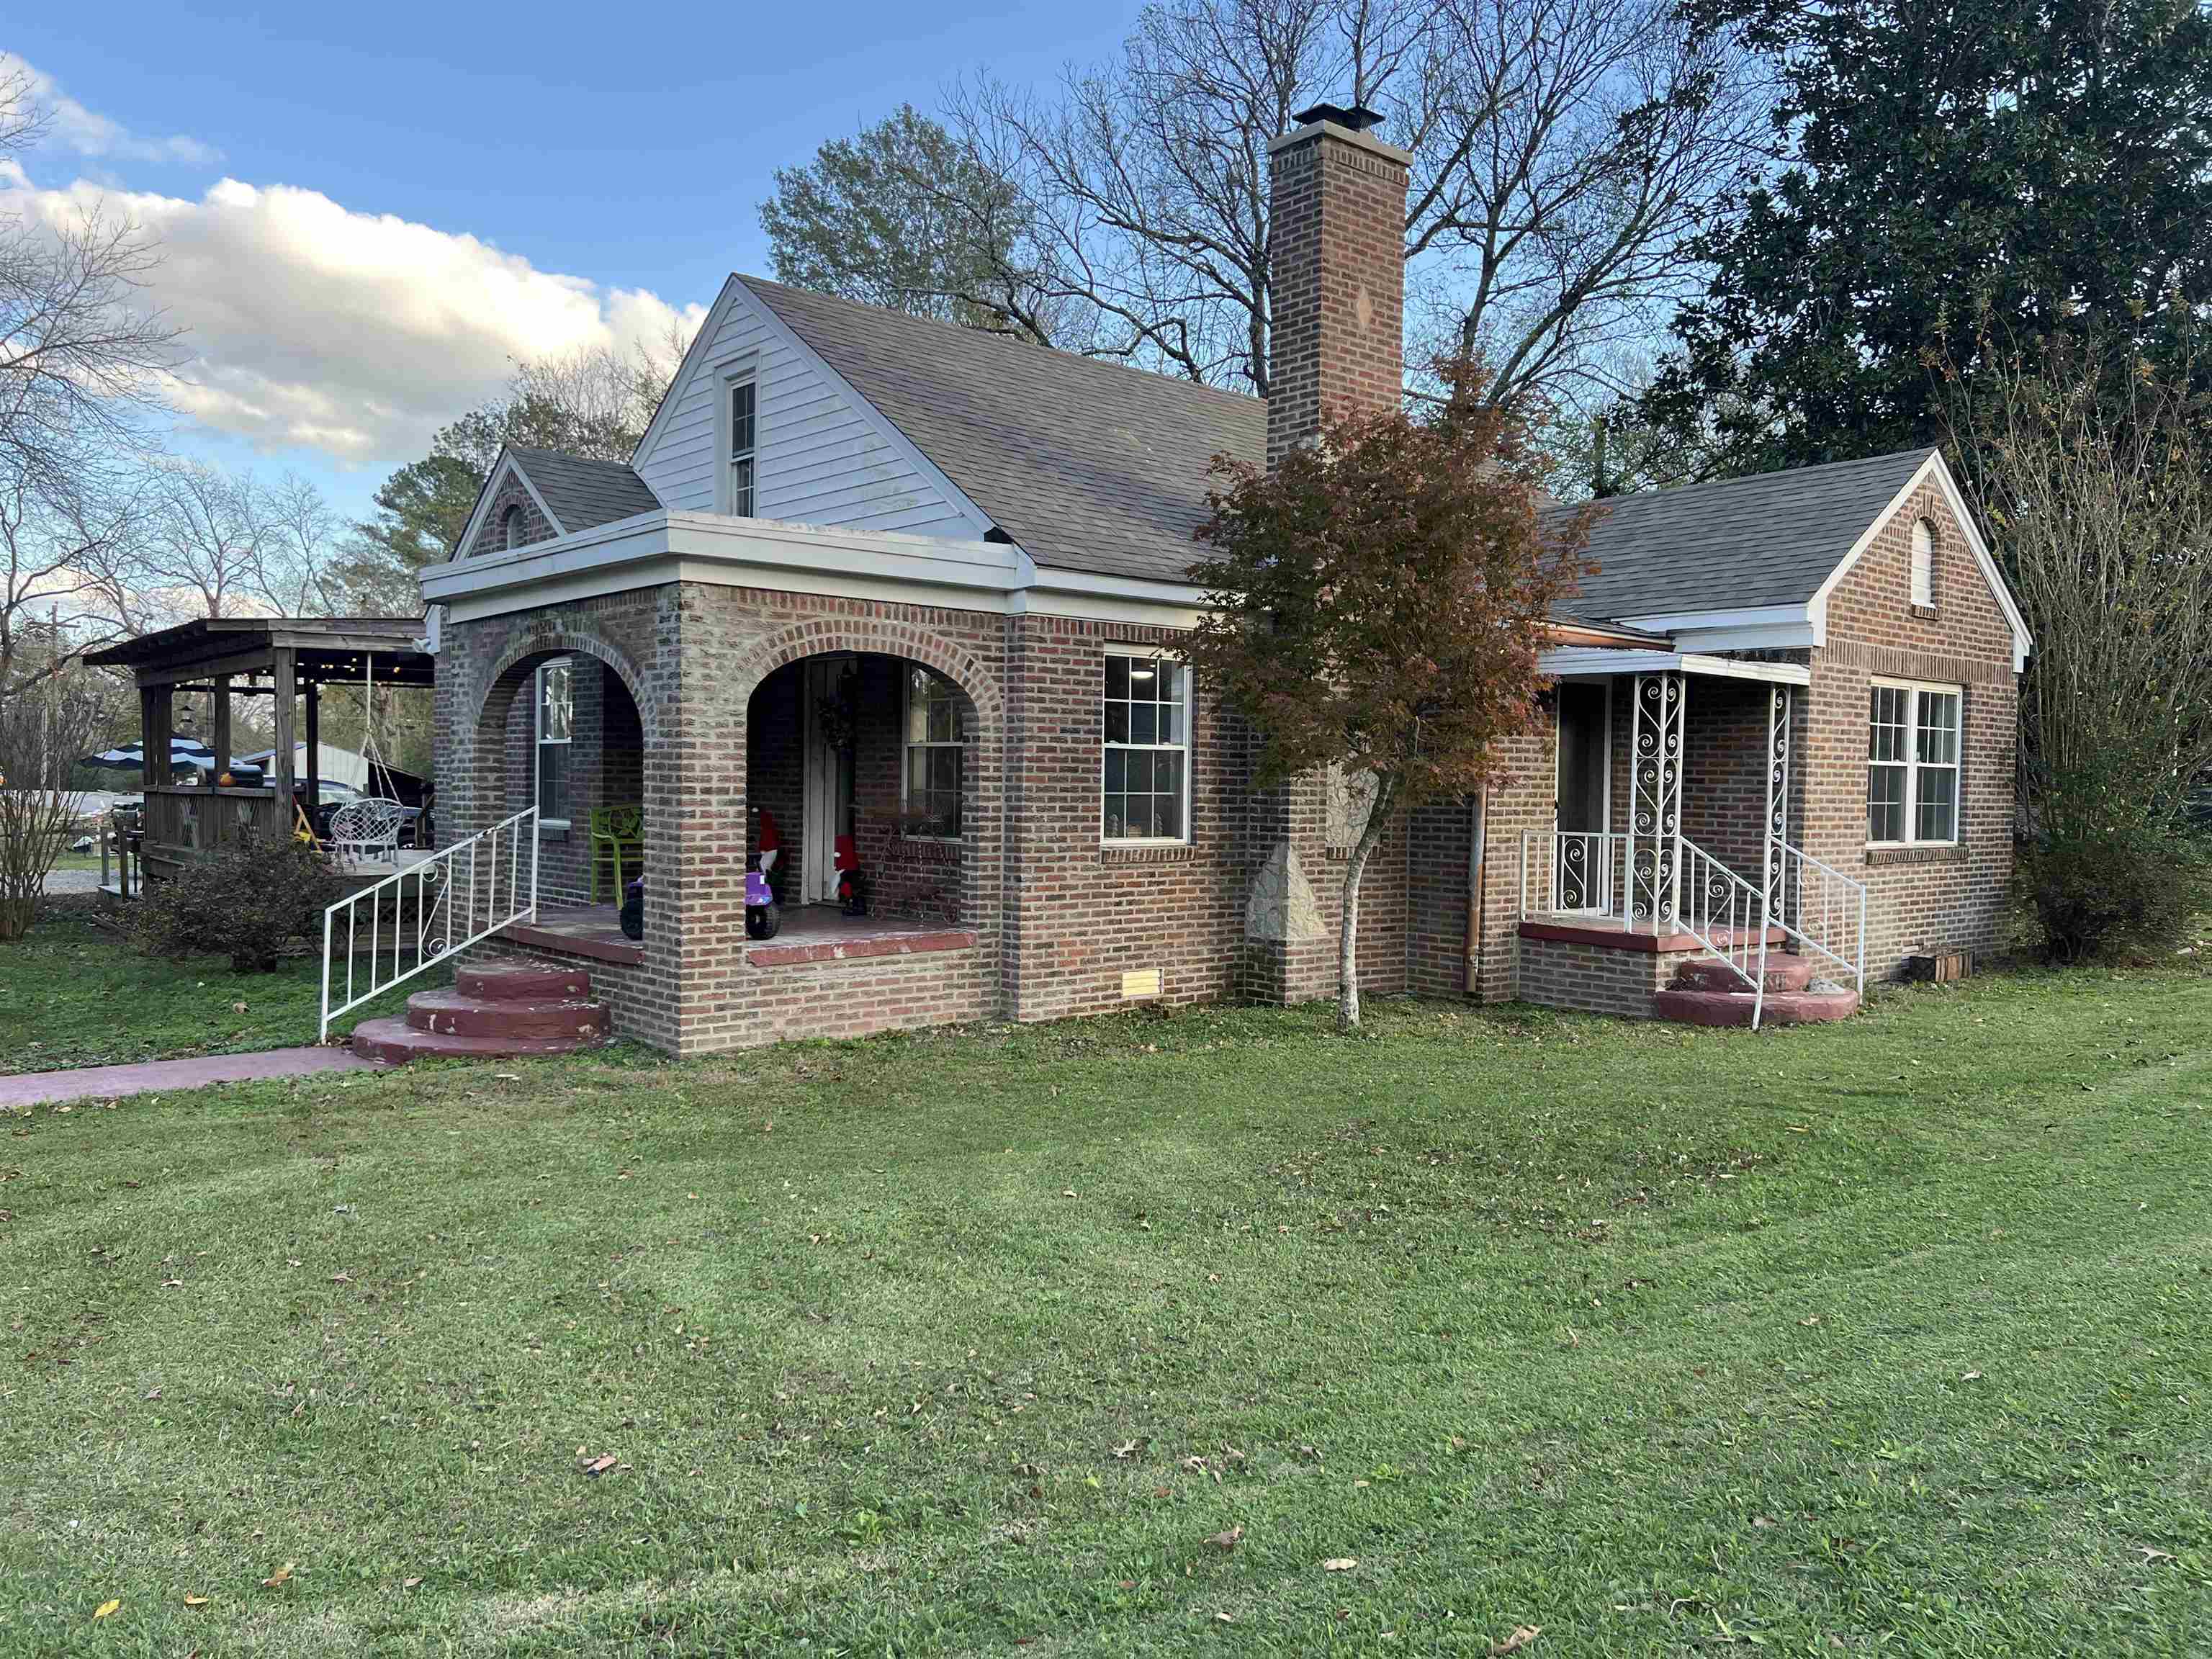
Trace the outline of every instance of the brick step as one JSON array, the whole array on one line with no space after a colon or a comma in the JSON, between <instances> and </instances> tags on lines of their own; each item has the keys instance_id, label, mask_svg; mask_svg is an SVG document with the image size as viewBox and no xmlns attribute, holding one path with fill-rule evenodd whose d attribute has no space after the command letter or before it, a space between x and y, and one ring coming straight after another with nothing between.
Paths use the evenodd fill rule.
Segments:
<instances>
[{"instance_id":1,"label":"brick step","mask_svg":"<svg viewBox=\"0 0 2212 1659\"><path fill-rule=\"evenodd\" d=\"M483 1058L501 1058L574 1052L585 1045L572 1038L456 1036L416 1029L400 1019L386 1018L364 1021L356 1027L349 1042L353 1051L362 1058L398 1065L424 1055L455 1055Z\"/></svg>"},{"instance_id":2,"label":"brick step","mask_svg":"<svg viewBox=\"0 0 2212 1659\"><path fill-rule=\"evenodd\" d=\"M1676 988L1723 991L1748 989L1742 979L1726 963L1711 957L1685 962L1678 969L1674 981ZM1770 994L1776 990L1804 991L1820 974L1818 964L1809 958L1769 952L1764 980Z\"/></svg>"},{"instance_id":3,"label":"brick step","mask_svg":"<svg viewBox=\"0 0 2212 1659\"><path fill-rule=\"evenodd\" d=\"M610 1030L609 1012L604 1006L583 1000L526 1001L507 999L489 1000L462 994L458 989L421 992L408 998L404 1024L418 1030L465 1036L541 1038L572 1037L583 1042L605 1038Z\"/></svg>"},{"instance_id":4,"label":"brick step","mask_svg":"<svg viewBox=\"0 0 2212 1659\"><path fill-rule=\"evenodd\" d=\"M1733 991L1675 987L1656 992L1652 1001L1655 1017L1683 1024L1712 1027L1748 1027L1752 1023L1755 1000L1752 992L1739 982ZM1808 990L1768 991L1760 1013L1762 1026L1834 1022L1847 1018L1859 1009L1860 998L1852 991L1817 992Z\"/></svg>"},{"instance_id":5,"label":"brick step","mask_svg":"<svg viewBox=\"0 0 2212 1659\"><path fill-rule=\"evenodd\" d=\"M589 1000L592 982L587 969L501 962L460 969L456 975L454 990L462 997L478 1002L515 1002L530 1004Z\"/></svg>"}]
</instances>

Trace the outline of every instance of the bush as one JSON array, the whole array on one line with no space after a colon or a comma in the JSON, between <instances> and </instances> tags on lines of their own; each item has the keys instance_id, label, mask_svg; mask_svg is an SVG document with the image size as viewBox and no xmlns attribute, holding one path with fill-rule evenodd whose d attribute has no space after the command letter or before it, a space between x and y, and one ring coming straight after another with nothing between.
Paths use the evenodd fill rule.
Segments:
<instances>
[{"instance_id":1,"label":"bush","mask_svg":"<svg viewBox=\"0 0 2212 1659\"><path fill-rule=\"evenodd\" d=\"M2025 895L2033 909L2044 952L2050 960L2067 963L2170 953L2185 940L2206 891L2206 871L2202 851L2188 840L2147 824L2055 824L2023 861Z\"/></svg>"},{"instance_id":2,"label":"bush","mask_svg":"<svg viewBox=\"0 0 2212 1659\"><path fill-rule=\"evenodd\" d=\"M143 946L155 954L179 957L201 953L228 955L235 972L274 971L280 954L295 938L319 939L323 910L342 896L343 884L319 851L289 837L266 839L249 836L207 860L190 865L171 878L148 885L133 923Z\"/></svg>"}]
</instances>

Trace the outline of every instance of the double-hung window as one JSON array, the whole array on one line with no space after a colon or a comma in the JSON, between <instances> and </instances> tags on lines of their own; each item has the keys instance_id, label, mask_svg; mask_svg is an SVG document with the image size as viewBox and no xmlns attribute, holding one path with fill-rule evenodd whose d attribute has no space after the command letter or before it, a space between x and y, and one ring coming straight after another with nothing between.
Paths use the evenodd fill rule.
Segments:
<instances>
[{"instance_id":1,"label":"double-hung window","mask_svg":"<svg viewBox=\"0 0 2212 1659\"><path fill-rule=\"evenodd\" d=\"M750 377L727 382L727 511L733 516L753 517L756 499L757 382Z\"/></svg>"},{"instance_id":2,"label":"double-hung window","mask_svg":"<svg viewBox=\"0 0 2212 1659\"><path fill-rule=\"evenodd\" d=\"M573 665L570 659L552 659L540 665L536 675L535 751L536 796L541 826L564 827L569 822L568 760L573 718Z\"/></svg>"},{"instance_id":3,"label":"double-hung window","mask_svg":"<svg viewBox=\"0 0 2212 1659\"><path fill-rule=\"evenodd\" d=\"M1183 664L1149 653L1109 650L1104 662L1102 841L1109 843L1141 842L1182 842L1188 837L1189 762L1188 672Z\"/></svg>"},{"instance_id":4,"label":"double-hung window","mask_svg":"<svg viewBox=\"0 0 2212 1659\"><path fill-rule=\"evenodd\" d=\"M1868 842L1875 845L1955 844L1959 838L1959 818L1962 693L1957 687L1876 680L1870 690Z\"/></svg>"},{"instance_id":5,"label":"double-hung window","mask_svg":"<svg viewBox=\"0 0 2212 1659\"><path fill-rule=\"evenodd\" d=\"M908 665L906 676L904 806L908 836L957 841L962 835L962 744L959 718L960 693L947 681L920 665Z\"/></svg>"}]
</instances>

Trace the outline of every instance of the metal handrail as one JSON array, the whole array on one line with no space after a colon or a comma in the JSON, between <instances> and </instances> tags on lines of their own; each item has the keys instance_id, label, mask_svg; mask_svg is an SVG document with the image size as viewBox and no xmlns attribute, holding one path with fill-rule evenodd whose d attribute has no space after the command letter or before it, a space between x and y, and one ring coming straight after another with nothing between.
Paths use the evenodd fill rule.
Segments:
<instances>
[{"instance_id":1,"label":"metal handrail","mask_svg":"<svg viewBox=\"0 0 2212 1659\"><path fill-rule=\"evenodd\" d=\"M1751 988L1755 996L1752 1030L1760 1026L1766 975L1771 895L1762 886L1755 885L1686 837L1678 836L1680 900L1674 923ZM1755 927L1755 939L1746 937Z\"/></svg>"},{"instance_id":2,"label":"metal handrail","mask_svg":"<svg viewBox=\"0 0 2212 1659\"><path fill-rule=\"evenodd\" d=\"M1782 909L1775 919L1787 936L1855 975L1857 993L1863 999L1866 981L1867 885L1790 843L1777 842L1780 860L1778 887ZM1814 874L1814 891L1821 931L1819 935L1804 925L1810 914L1804 892L1808 868ZM1827 942L1844 928L1854 933L1851 952L1847 956Z\"/></svg>"},{"instance_id":3,"label":"metal handrail","mask_svg":"<svg viewBox=\"0 0 2212 1659\"><path fill-rule=\"evenodd\" d=\"M1623 889L1615 880L1615 866L1623 860L1628 838L1624 833L1545 830L1522 831L1519 921L1535 914L1612 917L1617 896ZM1579 877L1581 903L1571 905L1566 902L1571 882ZM1535 879L1538 902L1532 908L1530 895L1532 874Z\"/></svg>"},{"instance_id":4,"label":"metal handrail","mask_svg":"<svg viewBox=\"0 0 2212 1659\"><path fill-rule=\"evenodd\" d=\"M331 1021L448 957L503 928L536 916L538 879L538 809L532 805L326 907L324 922L320 1039L327 1039ZM331 961L339 912L345 912L344 997L334 1006ZM358 988L359 906L369 902L370 932L366 988ZM393 902L388 953L383 939L382 902L388 890ZM409 932L414 933L414 963L403 967L403 951ZM413 927L407 927L407 884L414 883ZM526 890L520 852L526 842L529 851ZM503 842L506 882L504 896L500 890Z\"/></svg>"}]
</instances>

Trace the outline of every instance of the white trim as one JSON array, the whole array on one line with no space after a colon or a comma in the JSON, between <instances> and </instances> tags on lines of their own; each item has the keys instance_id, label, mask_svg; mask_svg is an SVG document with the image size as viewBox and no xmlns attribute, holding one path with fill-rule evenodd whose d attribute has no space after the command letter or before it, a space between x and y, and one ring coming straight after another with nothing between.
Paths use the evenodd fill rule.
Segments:
<instances>
[{"instance_id":1,"label":"white trim","mask_svg":"<svg viewBox=\"0 0 2212 1659\"><path fill-rule=\"evenodd\" d=\"M574 820L566 814L569 804L566 798L569 780L563 778L563 817L547 817L542 807L542 755L546 746L573 747L574 656L563 654L552 657L539 663L532 672L532 805L541 828L569 829ZM550 740L544 734L544 676L547 669L562 665L570 670L571 735Z\"/></svg>"},{"instance_id":2,"label":"white trim","mask_svg":"<svg viewBox=\"0 0 2212 1659\"><path fill-rule=\"evenodd\" d=\"M1577 647L1542 651L1539 658L1540 672L1554 678L1620 674L1641 675L1677 673L1800 686L1811 684L1811 669L1803 664L1740 659L1692 653L1653 649Z\"/></svg>"},{"instance_id":3,"label":"white trim","mask_svg":"<svg viewBox=\"0 0 2212 1659\"><path fill-rule=\"evenodd\" d=\"M1171 648L1152 643L1139 644L1107 640L1100 642L1098 659L1101 672L1099 754L1097 774L1097 838L1100 849L1184 847L1193 843L1192 807L1195 751L1195 678L1184 655ZM1177 836L1109 837L1104 832L1105 762L1112 750L1150 754L1179 750L1182 757L1180 815L1182 831ZM1103 716L1106 696L1105 662L1109 656L1123 656L1173 665L1182 677L1182 736L1177 743L1110 743L1105 735Z\"/></svg>"},{"instance_id":4,"label":"white trim","mask_svg":"<svg viewBox=\"0 0 2212 1659\"><path fill-rule=\"evenodd\" d=\"M1932 477L1937 483L1986 584L2007 620L2014 637L2014 672L2021 672L2033 641L2023 617L1973 520L1939 450L1930 450L1925 460L1868 527L1817 590L1805 610L1817 645L1826 645L1827 601L1882 530L1905 505L1914 491Z\"/></svg>"},{"instance_id":5,"label":"white trim","mask_svg":"<svg viewBox=\"0 0 2212 1659\"><path fill-rule=\"evenodd\" d=\"M1908 692L1904 724L1904 757L1899 762L1877 762L1869 756L1864 764L1869 772L1876 765L1901 767L1905 774L1905 793L1902 806L1903 840L1864 840L1869 850L1889 850L1917 847L1956 847L1961 845L1964 817L1965 687L1959 684L1873 676L1869 681L1869 693L1879 688ZM1917 755L1921 696L1929 693L1953 698L1957 702L1954 760L1949 763L1922 763ZM1919 838L1917 832L1919 774L1923 768L1953 773L1952 834L1948 838ZM1868 723L1872 726L1872 710L1869 705Z\"/></svg>"},{"instance_id":6,"label":"white trim","mask_svg":"<svg viewBox=\"0 0 2212 1659\"><path fill-rule=\"evenodd\" d=\"M454 623L674 581L765 587L839 597L959 607L1001 615L1050 615L1188 630L1205 614L1206 591L1193 585L1040 569L1017 546L998 542L816 526L659 509L520 550L428 566L419 578L427 602L447 604Z\"/></svg>"},{"instance_id":7,"label":"white trim","mask_svg":"<svg viewBox=\"0 0 2212 1659\"><path fill-rule=\"evenodd\" d=\"M717 460L714 495L718 512L728 516L742 516L734 512L735 492L731 476L736 456L732 452L734 418L732 405L735 389L748 384L753 388L753 443L747 454L752 464L750 506L758 506L761 482L759 460L762 418L759 354L750 349L714 364L716 411L714 423Z\"/></svg>"},{"instance_id":8,"label":"white trim","mask_svg":"<svg viewBox=\"0 0 2212 1659\"><path fill-rule=\"evenodd\" d=\"M641 472L663 434L664 428L732 308L739 304L785 346L802 355L890 447L941 493L946 503L974 526L979 536L996 528L995 523L893 422L796 333L768 303L751 293L738 273L729 275L631 459L632 469ZM756 495L760 492L757 467ZM716 500L723 499L718 483ZM726 454L719 463L726 468Z\"/></svg>"},{"instance_id":9,"label":"white trim","mask_svg":"<svg viewBox=\"0 0 2212 1659\"><path fill-rule=\"evenodd\" d=\"M497 495L502 477L511 472L544 514L557 538L568 533L557 515L554 514L523 467L516 461L508 447L503 446L459 538L448 562L463 561L483 525L492 501Z\"/></svg>"}]
</instances>

